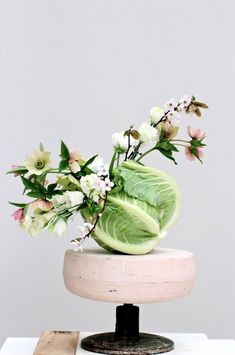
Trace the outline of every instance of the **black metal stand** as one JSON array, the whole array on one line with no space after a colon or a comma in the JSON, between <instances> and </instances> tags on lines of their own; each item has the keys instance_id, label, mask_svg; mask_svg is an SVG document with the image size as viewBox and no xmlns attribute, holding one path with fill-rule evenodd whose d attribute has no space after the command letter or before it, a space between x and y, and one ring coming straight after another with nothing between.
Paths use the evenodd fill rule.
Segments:
<instances>
[{"instance_id":1,"label":"black metal stand","mask_svg":"<svg viewBox=\"0 0 235 355\"><path fill-rule=\"evenodd\" d=\"M84 338L81 343L81 347L86 350L93 352L114 355L150 355L168 352L174 349L174 342L167 338L153 334L143 333L139 333L139 307L129 304L124 304L116 308L116 323L115 332L95 334Z\"/></svg>"}]
</instances>

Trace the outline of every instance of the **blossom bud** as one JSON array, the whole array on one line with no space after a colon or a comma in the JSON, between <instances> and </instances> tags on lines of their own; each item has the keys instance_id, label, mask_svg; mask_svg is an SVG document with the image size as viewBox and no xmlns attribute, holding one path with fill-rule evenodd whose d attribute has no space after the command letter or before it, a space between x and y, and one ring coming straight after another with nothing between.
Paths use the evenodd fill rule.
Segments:
<instances>
[{"instance_id":1,"label":"blossom bud","mask_svg":"<svg viewBox=\"0 0 235 355\"><path fill-rule=\"evenodd\" d=\"M142 123L139 129L140 137L140 142L142 143L146 143L152 140L157 140L158 136L158 134L157 129L151 126L150 124L146 123Z\"/></svg>"},{"instance_id":2,"label":"blossom bud","mask_svg":"<svg viewBox=\"0 0 235 355\"><path fill-rule=\"evenodd\" d=\"M126 136L124 136L124 132L120 132L120 133L117 132L112 135L112 140L113 146L117 152L121 154L126 152L128 148L128 137Z\"/></svg>"},{"instance_id":3,"label":"blossom bud","mask_svg":"<svg viewBox=\"0 0 235 355\"><path fill-rule=\"evenodd\" d=\"M164 109L160 107L153 107L150 112L151 124L155 124L163 117L164 113Z\"/></svg>"}]
</instances>

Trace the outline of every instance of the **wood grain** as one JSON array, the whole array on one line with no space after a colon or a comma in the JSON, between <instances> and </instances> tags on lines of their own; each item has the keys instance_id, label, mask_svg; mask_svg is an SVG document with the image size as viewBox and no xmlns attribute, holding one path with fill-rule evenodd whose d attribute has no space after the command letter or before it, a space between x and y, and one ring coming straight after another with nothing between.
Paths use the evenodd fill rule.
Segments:
<instances>
[{"instance_id":1,"label":"wood grain","mask_svg":"<svg viewBox=\"0 0 235 355\"><path fill-rule=\"evenodd\" d=\"M77 344L78 342L79 332L63 331L44 331L40 337L34 352L33 355L75 355L76 353Z\"/></svg>"}]
</instances>

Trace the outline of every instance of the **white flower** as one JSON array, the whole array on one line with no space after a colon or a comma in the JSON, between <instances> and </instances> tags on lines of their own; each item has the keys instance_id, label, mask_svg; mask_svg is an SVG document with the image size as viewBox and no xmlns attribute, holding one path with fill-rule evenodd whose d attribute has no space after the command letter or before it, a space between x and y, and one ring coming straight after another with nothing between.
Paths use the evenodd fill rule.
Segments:
<instances>
[{"instance_id":1,"label":"white flower","mask_svg":"<svg viewBox=\"0 0 235 355\"><path fill-rule=\"evenodd\" d=\"M139 141L139 139L134 139L130 134L130 145L133 149L134 148L138 145Z\"/></svg>"},{"instance_id":2,"label":"white flower","mask_svg":"<svg viewBox=\"0 0 235 355\"><path fill-rule=\"evenodd\" d=\"M174 111L175 107L176 109L178 105L178 102L173 98L171 98L164 106L165 112L170 111Z\"/></svg>"},{"instance_id":3,"label":"white flower","mask_svg":"<svg viewBox=\"0 0 235 355\"><path fill-rule=\"evenodd\" d=\"M40 175L47 170L50 169L50 164L51 160L50 159L50 154L52 153L34 149L32 154L25 159L24 164L26 168L29 172L31 174Z\"/></svg>"},{"instance_id":4,"label":"white flower","mask_svg":"<svg viewBox=\"0 0 235 355\"><path fill-rule=\"evenodd\" d=\"M153 107L150 112L151 123L154 124L155 124L163 117L164 113L164 109L160 107Z\"/></svg>"},{"instance_id":5,"label":"white flower","mask_svg":"<svg viewBox=\"0 0 235 355\"><path fill-rule=\"evenodd\" d=\"M127 151L128 147L128 137L126 136L124 136L124 132L120 132L120 133L117 132L112 135L112 142L113 146L118 153L125 153Z\"/></svg>"},{"instance_id":6,"label":"white flower","mask_svg":"<svg viewBox=\"0 0 235 355\"><path fill-rule=\"evenodd\" d=\"M43 214L42 216L44 219L45 223L48 223L49 221L49 224L55 219L57 215L55 211L53 210L52 210L48 212Z\"/></svg>"},{"instance_id":7,"label":"white flower","mask_svg":"<svg viewBox=\"0 0 235 355\"><path fill-rule=\"evenodd\" d=\"M124 137L124 131L120 132L117 132L112 135L112 142L113 146L117 152L117 153L121 154L126 152L128 148L128 137L126 134ZM131 147L135 147L138 144L139 140L134 139L131 135L130 137L130 145Z\"/></svg>"},{"instance_id":8,"label":"white flower","mask_svg":"<svg viewBox=\"0 0 235 355\"><path fill-rule=\"evenodd\" d=\"M178 112L176 111L171 111L169 112L168 112L167 116L166 116L169 122L172 126L178 126L180 121L180 116Z\"/></svg>"},{"instance_id":9,"label":"white flower","mask_svg":"<svg viewBox=\"0 0 235 355\"><path fill-rule=\"evenodd\" d=\"M139 131L140 135L140 142L142 143L146 143L152 140L156 140L158 137L158 133L156 129L157 128L152 127L149 123L142 123L138 131Z\"/></svg>"},{"instance_id":10,"label":"white flower","mask_svg":"<svg viewBox=\"0 0 235 355\"><path fill-rule=\"evenodd\" d=\"M86 237L87 237L94 227L95 226L89 223L84 223L84 225L78 227L79 233L79 237L71 241L71 243L73 246L74 251L83 251L82 245Z\"/></svg>"},{"instance_id":11,"label":"white flower","mask_svg":"<svg viewBox=\"0 0 235 355\"><path fill-rule=\"evenodd\" d=\"M65 201L66 205L66 209L67 207L68 209L77 205L79 205L83 203L84 195L82 192L78 191L66 191L64 194Z\"/></svg>"},{"instance_id":12,"label":"white flower","mask_svg":"<svg viewBox=\"0 0 235 355\"><path fill-rule=\"evenodd\" d=\"M43 215L36 215L35 217L26 215L24 223L22 225L31 235L31 236L35 237L39 235L43 232L43 228L45 223L45 219L44 219Z\"/></svg>"},{"instance_id":13,"label":"white flower","mask_svg":"<svg viewBox=\"0 0 235 355\"><path fill-rule=\"evenodd\" d=\"M67 222L64 218L60 218L53 224L51 224L50 229L50 231L61 237L63 236L65 231L67 227Z\"/></svg>"},{"instance_id":14,"label":"white flower","mask_svg":"<svg viewBox=\"0 0 235 355\"><path fill-rule=\"evenodd\" d=\"M33 237L37 236L43 232L43 230L49 227L51 221L53 221L56 217L56 213L55 211L51 211L41 214L32 214L32 211L28 211L27 215L25 216L24 223L21 224Z\"/></svg>"},{"instance_id":15,"label":"white flower","mask_svg":"<svg viewBox=\"0 0 235 355\"><path fill-rule=\"evenodd\" d=\"M98 156L94 159L94 160L89 166L90 169L100 177L103 176L108 176L109 174L108 169L108 165L103 163L105 162L104 161L102 157Z\"/></svg>"},{"instance_id":16,"label":"white flower","mask_svg":"<svg viewBox=\"0 0 235 355\"><path fill-rule=\"evenodd\" d=\"M92 190L97 189L99 188L100 180L96 174L88 174L90 175L82 176L80 180L80 185L83 192L87 195L89 195L89 194Z\"/></svg>"},{"instance_id":17,"label":"white flower","mask_svg":"<svg viewBox=\"0 0 235 355\"><path fill-rule=\"evenodd\" d=\"M55 195L53 196L51 202L52 200L53 205L57 211L61 211L64 209L68 209L75 206L83 203L84 195L82 192L78 191L67 191L62 194L64 195Z\"/></svg>"},{"instance_id":18,"label":"white flower","mask_svg":"<svg viewBox=\"0 0 235 355\"><path fill-rule=\"evenodd\" d=\"M110 180L107 176L105 179L101 181L101 186L102 194L105 195L105 193L111 190L111 189L114 185L115 184L111 181Z\"/></svg>"},{"instance_id":19,"label":"white flower","mask_svg":"<svg viewBox=\"0 0 235 355\"><path fill-rule=\"evenodd\" d=\"M89 170L90 169L95 173L96 173L103 169L104 163L104 162L103 158L98 155L94 160L89 166Z\"/></svg>"},{"instance_id":20,"label":"white flower","mask_svg":"<svg viewBox=\"0 0 235 355\"><path fill-rule=\"evenodd\" d=\"M72 247L73 245L73 250L77 252L78 251L83 252L83 247L82 245L85 239L81 238L77 239L76 239L72 241L71 240Z\"/></svg>"},{"instance_id":21,"label":"white flower","mask_svg":"<svg viewBox=\"0 0 235 355\"><path fill-rule=\"evenodd\" d=\"M95 174L91 174L81 177L80 182L81 188L84 194L93 199L93 201L98 202L102 194L101 186L101 182L102 180Z\"/></svg>"},{"instance_id":22,"label":"white flower","mask_svg":"<svg viewBox=\"0 0 235 355\"><path fill-rule=\"evenodd\" d=\"M101 170L97 172L97 176L100 177L106 177L110 174L109 173L108 165L104 165L102 169Z\"/></svg>"},{"instance_id":23,"label":"white flower","mask_svg":"<svg viewBox=\"0 0 235 355\"><path fill-rule=\"evenodd\" d=\"M55 209L60 210L64 208L66 203L66 200L64 194L62 195L54 195L51 200L55 208Z\"/></svg>"},{"instance_id":24,"label":"white flower","mask_svg":"<svg viewBox=\"0 0 235 355\"><path fill-rule=\"evenodd\" d=\"M90 233L94 226L95 225L93 225L89 223L84 223L84 225L83 226L79 226L78 228L79 232L79 236L80 238L84 238Z\"/></svg>"},{"instance_id":25,"label":"white flower","mask_svg":"<svg viewBox=\"0 0 235 355\"><path fill-rule=\"evenodd\" d=\"M190 98L186 95L184 95L181 99L180 97L178 110L181 111L185 111L188 107L191 102L191 98Z\"/></svg>"}]
</instances>

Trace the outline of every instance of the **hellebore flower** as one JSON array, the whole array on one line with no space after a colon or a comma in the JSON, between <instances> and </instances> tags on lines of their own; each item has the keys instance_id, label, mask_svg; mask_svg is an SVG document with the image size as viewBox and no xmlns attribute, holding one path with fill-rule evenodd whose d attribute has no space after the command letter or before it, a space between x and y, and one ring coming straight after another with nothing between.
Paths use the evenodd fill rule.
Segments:
<instances>
[{"instance_id":1,"label":"hellebore flower","mask_svg":"<svg viewBox=\"0 0 235 355\"><path fill-rule=\"evenodd\" d=\"M70 169L73 173L76 173L80 171L81 170L80 165L80 164L83 160L82 154L78 151L74 151L70 153L69 161L69 165Z\"/></svg>"},{"instance_id":2,"label":"hellebore flower","mask_svg":"<svg viewBox=\"0 0 235 355\"><path fill-rule=\"evenodd\" d=\"M20 223L22 223L24 220L24 216L25 218L24 213L24 209L22 208L20 208L16 210L12 215L14 219Z\"/></svg>"},{"instance_id":3,"label":"hellebore flower","mask_svg":"<svg viewBox=\"0 0 235 355\"><path fill-rule=\"evenodd\" d=\"M47 152L35 149L32 154L25 159L24 164L25 166L28 170L30 174L40 175L50 168L50 161L51 163L50 156L51 152Z\"/></svg>"}]
</instances>

